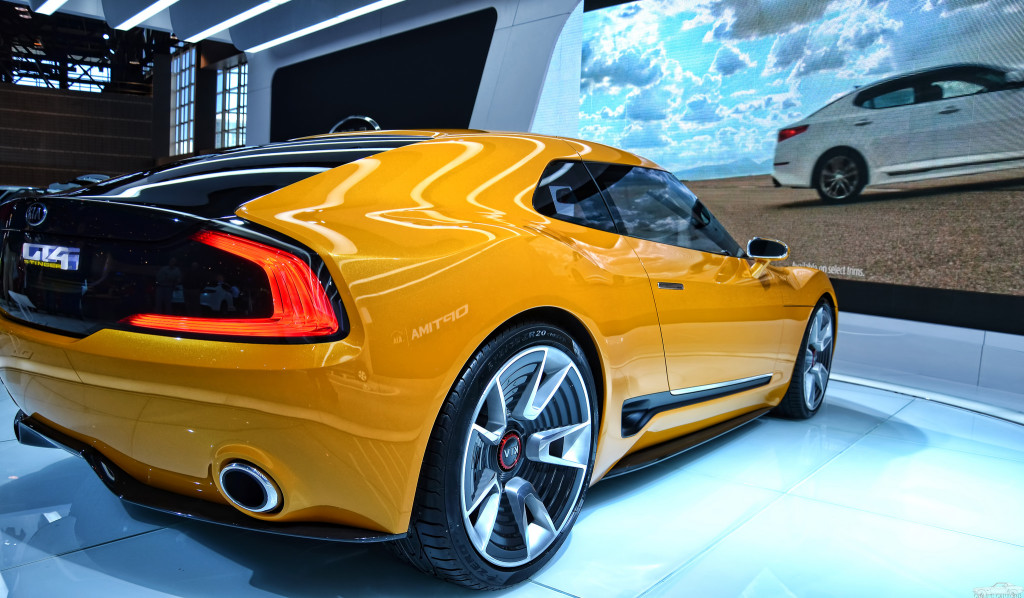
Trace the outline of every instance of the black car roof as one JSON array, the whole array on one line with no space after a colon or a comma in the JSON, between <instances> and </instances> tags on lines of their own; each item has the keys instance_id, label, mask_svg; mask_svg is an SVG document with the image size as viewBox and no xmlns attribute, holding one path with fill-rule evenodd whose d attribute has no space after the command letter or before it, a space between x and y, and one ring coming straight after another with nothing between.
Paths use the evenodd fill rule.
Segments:
<instances>
[{"instance_id":1,"label":"black car roof","mask_svg":"<svg viewBox=\"0 0 1024 598\"><path fill-rule=\"evenodd\" d=\"M68 196L175 208L204 216L226 216L234 212L241 203L325 171L370 156L429 139L429 136L398 134L370 134L366 135L344 135L294 140L253 147L245 147L189 158L151 170L126 175L61 194Z\"/></svg>"},{"instance_id":2,"label":"black car roof","mask_svg":"<svg viewBox=\"0 0 1024 598\"><path fill-rule=\"evenodd\" d=\"M988 64L974 63L953 63L955 64L940 65L906 72L885 78L860 87L855 91L859 91L894 82L902 79L914 77L930 73L965 68L981 68L1007 72L1007 68Z\"/></svg>"}]
</instances>

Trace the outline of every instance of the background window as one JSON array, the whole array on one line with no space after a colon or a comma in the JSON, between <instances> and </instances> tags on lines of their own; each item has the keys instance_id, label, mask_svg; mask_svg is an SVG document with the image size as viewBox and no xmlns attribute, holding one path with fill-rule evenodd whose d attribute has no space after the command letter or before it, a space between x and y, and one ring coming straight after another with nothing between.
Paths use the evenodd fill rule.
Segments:
<instances>
[{"instance_id":1,"label":"background window","mask_svg":"<svg viewBox=\"0 0 1024 598\"><path fill-rule=\"evenodd\" d=\"M194 45L178 49L172 56L171 67L171 129L170 156L192 153L193 149L195 115L194 116L195 100L196 54Z\"/></svg>"},{"instance_id":2,"label":"background window","mask_svg":"<svg viewBox=\"0 0 1024 598\"><path fill-rule=\"evenodd\" d=\"M912 104L915 100L914 90L912 86L889 91L868 99L861 104L865 107L877 109L893 107Z\"/></svg>"},{"instance_id":3,"label":"background window","mask_svg":"<svg viewBox=\"0 0 1024 598\"><path fill-rule=\"evenodd\" d=\"M742 252L737 244L692 192L668 172L653 169L618 165L587 163L590 169L614 210L619 227L626 235L651 241L707 252L740 256Z\"/></svg>"},{"instance_id":4,"label":"background window","mask_svg":"<svg viewBox=\"0 0 1024 598\"><path fill-rule=\"evenodd\" d=\"M946 99L978 93L986 91L986 87L980 84L968 81L960 80L944 80L934 83L941 88L943 92L942 97Z\"/></svg>"},{"instance_id":5,"label":"background window","mask_svg":"<svg viewBox=\"0 0 1024 598\"><path fill-rule=\"evenodd\" d=\"M245 145L246 129L247 69L247 64L243 63L229 68L217 70L216 131L215 147L219 149Z\"/></svg>"}]
</instances>

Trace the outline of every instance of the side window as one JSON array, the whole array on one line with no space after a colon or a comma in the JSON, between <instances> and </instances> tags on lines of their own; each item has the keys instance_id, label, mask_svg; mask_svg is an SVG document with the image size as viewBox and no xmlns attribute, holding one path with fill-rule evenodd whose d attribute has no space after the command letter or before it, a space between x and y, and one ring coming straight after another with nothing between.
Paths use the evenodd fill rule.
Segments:
<instances>
[{"instance_id":1,"label":"side window","mask_svg":"<svg viewBox=\"0 0 1024 598\"><path fill-rule=\"evenodd\" d=\"M668 172L653 169L610 164L586 163L608 199L620 228L626 235L651 241L712 253L740 256L742 252L737 244L692 192Z\"/></svg>"},{"instance_id":2,"label":"side window","mask_svg":"<svg viewBox=\"0 0 1024 598\"><path fill-rule=\"evenodd\" d=\"M934 83L942 89L942 99L946 99L975 94L987 91L986 86L973 82L961 80L941 80Z\"/></svg>"},{"instance_id":3,"label":"side window","mask_svg":"<svg viewBox=\"0 0 1024 598\"><path fill-rule=\"evenodd\" d=\"M912 104L915 100L914 88L910 86L894 89L892 89L876 95L870 93L867 95L857 98L856 104L867 108L876 109L888 108Z\"/></svg>"},{"instance_id":4,"label":"side window","mask_svg":"<svg viewBox=\"0 0 1024 598\"><path fill-rule=\"evenodd\" d=\"M533 197L534 208L542 215L596 229L616 233L616 229L606 204L592 177L583 163L570 161L554 161L546 167Z\"/></svg>"}]
</instances>

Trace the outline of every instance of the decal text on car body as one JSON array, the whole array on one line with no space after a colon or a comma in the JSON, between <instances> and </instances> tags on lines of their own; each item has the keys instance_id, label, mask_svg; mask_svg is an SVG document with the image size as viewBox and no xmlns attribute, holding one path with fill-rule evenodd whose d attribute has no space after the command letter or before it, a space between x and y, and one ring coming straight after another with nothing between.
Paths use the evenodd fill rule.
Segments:
<instances>
[{"instance_id":1,"label":"decal text on car body","mask_svg":"<svg viewBox=\"0 0 1024 598\"><path fill-rule=\"evenodd\" d=\"M421 325L417 328L412 329L411 340L415 340L440 329L443 324L450 323L467 315L469 310L468 303L439 318Z\"/></svg>"}]
</instances>

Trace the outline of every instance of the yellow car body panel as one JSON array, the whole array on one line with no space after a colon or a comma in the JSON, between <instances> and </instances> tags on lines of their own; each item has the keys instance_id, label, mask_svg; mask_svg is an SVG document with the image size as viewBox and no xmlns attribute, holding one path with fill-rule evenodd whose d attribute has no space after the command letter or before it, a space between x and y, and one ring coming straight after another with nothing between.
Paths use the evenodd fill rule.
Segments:
<instances>
[{"instance_id":1,"label":"yellow car body panel","mask_svg":"<svg viewBox=\"0 0 1024 598\"><path fill-rule=\"evenodd\" d=\"M787 388L809 313L824 295L836 302L827 277L815 270L769 267L763 277L751 276L751 261L659 245L548 218L533 210L532 197L542 171L553 159L588 160L656 167L641 158L597 144L528 134L449 131L425 134L425 140L326 171L245 204L236 215L277 231L317 251L339 288L351 331L342 341L284 345L196 340L104 329L79 340L0 320L0 378L24 412L93 447L141 482L180 494L223 503L215 473L226 462L243 458L268 471L287 497L280 511L252 516L273 522L319 521L399 534L408 528L425 448L443 400L478 347L504 324L527 313L573 322L588 336L577 341L593 346L601 421L593 483L629 453L778 402ZM657 414L637 435L622 437L622 405L626 399L758 374L772 374L770 384L732 396ZM683 283L685 292L658 289L662 281ZM725 304L715 290L733 291Z\"/></svg>"}]
</instances>

